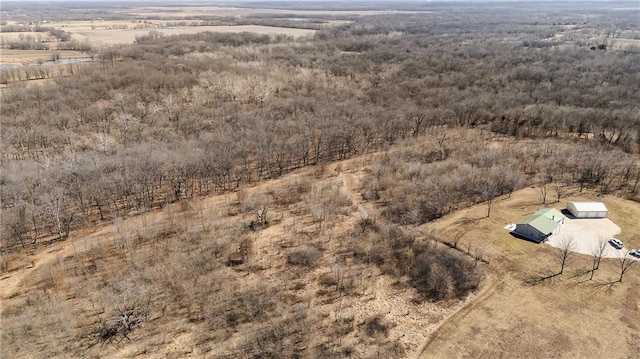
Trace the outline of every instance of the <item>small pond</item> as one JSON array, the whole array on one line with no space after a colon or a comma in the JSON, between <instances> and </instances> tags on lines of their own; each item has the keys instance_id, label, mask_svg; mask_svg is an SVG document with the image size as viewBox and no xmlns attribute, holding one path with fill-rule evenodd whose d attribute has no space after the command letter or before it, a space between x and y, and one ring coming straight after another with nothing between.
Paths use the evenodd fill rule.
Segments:
<instances>
[{"instance_id":1,"label":"small pond","mask_svg":"<svg viewBox=\"0 0 640 359\"><path fill-rule=\"evenodd\" d=\"M37 62L28 64L25 66L44 66L58 64L64 64L81 63L94 61L94 58L90 57L86 57L82 58L73 58L61 59L54 61L53 60L42 62ZM14 64L0 64L0 70L4 69L8 69L20 67L20 65Z\"/></svg>"}]
</instances>

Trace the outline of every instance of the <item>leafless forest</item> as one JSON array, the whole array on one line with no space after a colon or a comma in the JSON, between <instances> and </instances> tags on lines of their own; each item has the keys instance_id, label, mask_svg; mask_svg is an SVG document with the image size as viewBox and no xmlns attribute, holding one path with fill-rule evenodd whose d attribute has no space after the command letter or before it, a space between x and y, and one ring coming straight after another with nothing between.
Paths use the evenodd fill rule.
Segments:
<instances>
[{"instance_id":1,"label":"leafless forest","mask_svg":"<svg viewBox=\"0 0 640 359\"><path fill-rule=\"evenodd\" d=\"M213 333L201 341L226 341L233 329L251 322L269 323L269 328L226 352L229 357L310 357L346 357L353 353L334 336L317 343L309 329L323 327L299 306L287 319L274 320L270 313L289 301L273 286L258 282L239 288L222 288L229 275L213 269L245 261L251 253L251 233L269 228L272 210L282 216L301 202L319 227L353 202L334 192L330 173L308 178L281 191L247 195L245 188L315 165L319 172L334 161L376 153L358 189L363 200L380 208L380 221L362 216L349 231L346 254L362 265L375 265L384 273L406 280L420 295L418 302L462 299L482 281L481 256L466 257L419 240L412 228L473 204L484 203L490 217L493 200L527 186L539 187L543 203L559 200L570 186L638 201L640 188L640 25L637 11L618 10L615 3L586 3L578 12L572 4L409 4L400 9L425 11L401 15L385 14L348 18L349 23L335 27L307 26L318 30L313 38L219 33L167 36L152 31L132 44L99 50L93 62L42 75L48 82L32 87L22 73L3 68L1 152L2 251L15 254L51 242L68 239L72 231L122 221L179 203L194 217L203 220L197 235L185 235L185 243L170 245L132 266L159 268L159 252L184 265L171 276L140 270L142 277L109 284L100 292L105 298L134 293L149 300L133 309L117 305L119 324L102 324L97 341L128 335L138 323L160 317L170 310L205 326ZM193 244L212 231L194 205L206 195L238 193L227 214L242 217L242 226L213 225L222 239L215 243ZM306 279L323 255L323 247L314 241L287 253L287 266ZM361 327L366 336L377 339L382 357L403 356L408 352L397 342L382 340L388 328L383 319L372 316ZM342 273L341 267L332 267L331 274L317 280L347 297L359 291L357 274ZM44 354L50 356L78 355L96 343L86 337L96 327L94 323L60 332L81 341L79 349L70 344ZM180 236L181 230L173 228L137 238L142 244ZM3 333L5 344L10 336L40 333L41 328L15 325ZM256 23L283 26L288 23L265 16ZM212 258L211 262L175 248L190 248ZM636 45L615 47L618 39L638 41ZM95 297L87 314L108 300ZM121 248L129 248L131 238L122 233ZM210 292L203 291L198 282L214 283ZM209 24L233 20L210 17ZM548 188L558 197L546 198Z\"/></svg>"},{"instance_id":2,"label":"leafless forest","mask_svg":"<svg viewBox=\"0 0 640 359\"><path fill-rule=\"evenodd\" d=\"M640 131L637 102L640 65L638 50L590 50L591 46L620 30L612 27L613 18L632 27L634 22L621 11L605 11L585 21L572 18L569 13L547 14L538 9L540 21L530 22L531 14L514 6L506 20L489 10L466 12L455 6L434 14L366 17L346 27L318 32L314 39L300 41L249 34L209 34L140 38L137 44L100 52L98 63L78 69L76 76L56 78L54 83L40 87L13 86L2 94L2 165L3 245L25 245L53 235L64 237L71 228L142 212L185 198L233 190L244 184L275 177L293 169L385 148L406 138L453 127L479 128L519 138L555 139L539 151L524 151L516 168L493 152L476 160L462 154L468 166L452 171L433 188L456 186L446 193L461 199L445 199L423 219L436 218L462 199L474 199L475 179L510 175L505 188L488 189L496 194L515 190L517 175L542 171L552 178L566 172L568 182L599 187L605 192L624 188L625 195L636 196L640 173L636 165ZM470 143L452 143L444 136L421 162L439 162L442 167L449 165L451 151L469 151L471 156L484 156ZM544 152L569 141L573 143L551 159ZM497 164L486 177L472 173Z\"/></svg>"}]
</instances>

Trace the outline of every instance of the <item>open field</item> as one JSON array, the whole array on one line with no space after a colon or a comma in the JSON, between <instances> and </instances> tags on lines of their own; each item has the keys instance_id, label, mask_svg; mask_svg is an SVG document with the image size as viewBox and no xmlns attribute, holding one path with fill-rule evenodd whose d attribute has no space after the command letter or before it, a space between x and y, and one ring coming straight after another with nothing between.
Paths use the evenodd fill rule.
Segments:
<instances>
[{"instance_id":1,"label":"open field","mask_svg":"<svg viewBox=\"0 0 640 359\"><path fill-rule=\"evenodd\" d=\"M19 65L49 61L57 54L61 59L78 58L86 58L88 55L79 51L68 51L46 50L20 50L2 49L0 52L0 64L12 64Z\"/></svg>"},{"instance_id":2,"label":"open field","mask_svg":"<svg viewBox=\"0 0 640 359\"><path fill-rule=\"evenodd\" d=\"M45 26L72 32L75 31L100 30L105 30L120 29L125 30L129 29L133 30L135 29L154 28L163 26L167 21L154 21L132 20L117 21L113 20L78 20L76 21L48 22Z\"/></svg>"},{"instance_id":3,"label":"open field","mask_svg":"<svg viewBox=\"0 0 640 359\"><path fill-rule=\"evenodd\" d=\"M73 30L69 29L68 32L72 33L73 38L80 41L88 41L95 46L122 44L130 44L134 42L137 36L142 36L148 34L151 30L159 32L165 35L192 34L202 32L216 32L233 33L250 32L260 34L274 35L281 34L295 37L312 36L316 30L252 25L240 25L238 26L190 26L170 28L143 29L131 30Z\"/></svg>"},{"instance_id":4,"label":"open field","mask_svg":"<svg viewBox=\"0 0 640 359\"><path fill-rule=\"evenodd\" d=\"M610 45L609 46L615 49L620 49L624 50L633 49L640 49L640 39L630 39L618 38L612 39L608 38L606 42Z\"/></svg>"},{"instance_id":5,"label":"open field","mask_svg":"<svg viewBox=\"0 0 640 359\"><path fill-rule=\"evenodd\" d=\"M156 31L164 35L194 34L201 32L236 33L248 32L269 35L285 35L295 37L313 36L317 31L310 29L254 25L220 26L197 26L165 27L161 22L156 24L141 23L80 21L78 22L48 23L48 25L65 31L71 34L71 39L83 43L87 43L96 49L108 46L134 43L136 37L146 35L151 31ZM11 32L9 33L0 33L0 44L7 44L25 37L33 37L39 43L43 42L49 44L50 50L26 50L0 49L0 64L23 64L34 63L51 60L53 54L59 54L61 58L67 58L86 57L87 55L77 51L57 50L58 42L52 41L53 37L46 33L28 32Z\"/></svg>"},{"instance_id":6,"label":"open field","mask_svg":"<svg viewBox=\"0 0 640 359\"><path fill-rule=\"evenodd\" d=\"M5 44L26 38L30 38L34 41L39 43L44 42L50 42L55 40L55 37L52 36L45 32L0 32L0 44Z\"/></svg>"},{"instance_id":7,"label":"open field","mask_svg":"<svg viewBox=\"0 0 640 359\"><path fill-rule=\"evenodd\" d=\"M349 24L351 20L325 18L319 19L306 19L295 17L295 27L286 27L254 25L246 17L256 15L283 15L282 21L288 22L293 13L289 10L267 9L249 9L248 8L206 7L157 7L114 10L114 13L122 12L127 17L133 14L139 18L135 20L104 20L98 19L84 20L48 21L40 25L64 31L71 34L71 39L91 45L95 51L111 45L132 44L138 36L143 36L154 30L166 35L189 34L208 31L231 33L250 32L260 34L277 35L282 34L294 37L313 36L320 21L326 27ZM49 60L51 55L58 47L57 39L46 32L0 32L0 43L5 45L11 42L28 39L28 42L44 43L52 50L36 52L29 50L2 50L0 62L4 64L23 64ZM216 16L243 19L243 25L205 26L195 26L202 22L201 17ZM303 16L320 16L325 17L333 15L354 16L388 13L384 11L345 12L337 11L306 11L294 12ZM190 26L171 27L173 19L182 20L186 17L190 17L187 21ZM313 29L305 29L302 20L313 21ZM64 50L63 58L76 57L73 53ZM15 25L20 23L10 19L6 24ZM225 23L235 23L228 19ZM277 21L278 17L271 19ZM162 15L163 19L157 19ZM168 19L165 15L171 15Z\"/></svg>"},{"instance_id":8,"label":"open field","mask_svg":"<svg viewBox=\"0 0 640 359\"><path fill-rule=\"evenodd\" d=\"M640 348L640 279L636 271L626 276L623 283L609 287L606 283L616 279L618 264L617 259L605 259L592 281L585 281L588 277L572 277L582 270L590 268L590 257L581 255L569 268L568 272L549 283L533 286L524 283L531 277L556 271L552 246L537 244L515 238L501 228L506 222L533 212L541 207L536 188L526 188L495 203L490 218L486 218L484 206L477 206L459 211L428 226L447 238L461 238L457 247L483 251L490 259L489 274L493 282L487 293L444 324L435 334L422 353L422 358L530 358L534 357L557 358L636 358ZM607 195L604 199L609 207L611 219L620 226L626 245L640 247L640 224L636 221L640 216L640 204ZM575 191L568 200L593 200L593 195Z\"/></svg>"},{"instance_id":9,"label":"open field","mask_svg":"<svg viewBox=\"0 0 640 359\"><path fill-rule=\"evenodd\" d=\"M212 6L190 6L173 8L163 7L146 7L133 10L123 10L124 13L142 18L152 17L171 18L181 18L199 16L226 16L237 17L261 15L279 15L286 16L290 15L321 16L364 16L390 14L402 14L431 13L428 11L408 11L386 10L310 10L288 9L252 8L226 7Z\"/></svg>"}]
</instances>

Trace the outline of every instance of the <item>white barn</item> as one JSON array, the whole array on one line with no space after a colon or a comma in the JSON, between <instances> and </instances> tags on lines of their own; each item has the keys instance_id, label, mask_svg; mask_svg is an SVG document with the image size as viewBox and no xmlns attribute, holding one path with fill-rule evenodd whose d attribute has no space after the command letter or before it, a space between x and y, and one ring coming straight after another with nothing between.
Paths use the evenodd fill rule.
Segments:
<instances>
[{"instance_id":1,"label":"white barn","mask_svg":"<svg viewBox=\"0 0 640 359\"><path fill-rule=\"evenodd\" d=\"M566 208L574 217L579 218L606 218L607 216L608 210L604 203L600 202L568 202Z\"/></svg>"}]
</instances>

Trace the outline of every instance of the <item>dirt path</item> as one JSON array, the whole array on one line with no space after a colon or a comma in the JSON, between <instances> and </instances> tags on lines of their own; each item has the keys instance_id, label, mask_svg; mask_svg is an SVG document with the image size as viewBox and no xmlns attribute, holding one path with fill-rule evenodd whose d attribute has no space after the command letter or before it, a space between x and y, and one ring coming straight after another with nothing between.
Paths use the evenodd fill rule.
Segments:
<instances>
[{"instance_id":1,"label":"dirt path","mask_svg":"<svg viewBox=\"0 0 640 359\"><path fill-rule=\"evenodd\" d=\"M454 324L462 311L470 311L477 295L472 295L465 302L446 307L428 302L417 304L413 301L415 294L395 284L393 279L387 276L379 276L371 283L370 292L371 299L352 307L352 313L363 320L378 314L394 324L390 332L390 337L403 343L408 350L407 357L419 358L433 338L437 337L447 329L452 317ZM156 223L157 216L166 216L167 208L126 219L119 224L109 223L94 231L78 231L71 234L71 239L55 243L41 248L26 260L28 264L11 271L2 273L0 281L0 301L8 301L20 293L26 282L40 270L52 265L57 261L95 247L109 245L106 240L113 237L120 225L125 228L129 226L139 227L141 222ZM363 172L350 166L360 159L352 159L332 164L328 170L332 177L341 182L344 192L352 200L356 218L369 218L377 216L375 204L364 200L359 190ZM284 228L280 225L275 225L263 230L257 249L267 258L275 257L278 249L270 238L279 238ZM204 213L209 213L221 204L236 201L235 192L201 199ZM246 187L248 192L262 192L274 187L286 184L292 177L285 176ZM313 168L296 171L292 176L308 175ZM178 340L167 350L178 352L182 346ZM349 168L342 171L333 167ZM0 302L0 316L3 307Z\"/></svg>"},{"instance_id":2,"label":"dirt path","mask_svg":"<svg viewBox=\"0 0 640 359\"><path fill-rule=\"evenodd\" d=\"M480 292L476 293L474 297L467 301L465 305L461 307L455 312L451 314L448 318L440 322L426 340L410 357L413 358L429 358L430 353L429 350L431 345L438 339L446 337L448 333L456 329L459 325L465 321L468 314L484 302L496 294L496 289L502 281L498 283L490 276L487 275L485 284Z\"/></svg>"},{"instance_id":3,"label":"dirt path","mask_svg":"<svg viewBox=\"0 0 640 359\"><path fill-rule=\"evenodd\" d=\"M386 276L379 276L376 281L373 288L373 300L362 303L358 311L365 318L367 313L380 313L387 319L394 323L395 327L391 332L392 336L404 343L410 349L406 357L413 358L420 358L425 351L432 339L436 337L450 325L455 328L456 322L480 302L490 296L495 287L490 281L485 284L480 292L471 295L463 302L445 308L440 304L425 302L417 304L413 301L413 293L404 289L395 291L392 279ZM358 189L358 179L351 171L341 171L339 177L343 183L344 187L357 209L358 216L366 219L377 212L371 203L364 201Z\"/></svg>"},{"instance_id":4,"label":"dirt path","mask_svg":"<svg viewBox=\"0 0 640 359\"><path fill-rule=\"evenodd\" d=\"M340 172L339 176L343 183L343 185L353 203L356 207L359 214L364 218L369 217L372 211L366 208L364 202L360 193L359 192L355 183L355 179L353 174L349 172Z\"/></svg>"},{"instance_id":5,"label":"dirt path","mask_svg":"<svg viewBox=\"0 0 640 359\"><path fill-rule=\"evenodd\" d=\"M84 230L80 230L71 233L70 239L49 244L44 244L42 249L37 249L35 253L31 255L24 261L28 263L16 269L6 272L0 273L0 317L1 319L4 307L3 302L17 295L19 292L25 280L38 271L38 269L48 266L52 263L62 258L65 258L81 251L87 250L87 245L102 245L98 240L112 236L114 232L114 224L110 223L90 231Z\"/></svg>"},{"instance_id":6,"label":"dirt path","mask_svg":"<svg viewBox=\"0 0 640 359\"><path fill-rule=\"evenodd\" d=\"M45 251L41 251L31 256L30 264L27 265L15 270L2 274L2 278L0 280L0 319L2 316L4 305L1 305L3 301L16 295L19 290L20 286L28 276L42 266L50 263L56 260L64 251L68 247L68 242L59 242L52 245Z\"/></svg>"}]
</instances>

